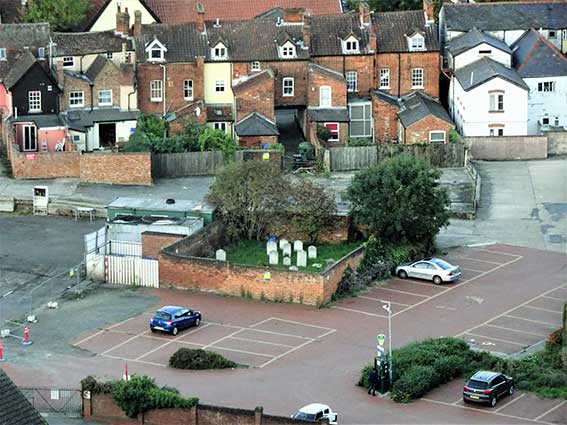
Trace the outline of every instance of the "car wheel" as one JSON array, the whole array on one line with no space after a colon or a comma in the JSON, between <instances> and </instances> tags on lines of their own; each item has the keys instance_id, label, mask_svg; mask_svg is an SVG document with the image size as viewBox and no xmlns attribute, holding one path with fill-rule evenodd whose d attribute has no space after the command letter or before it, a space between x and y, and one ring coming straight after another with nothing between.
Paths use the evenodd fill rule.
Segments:
<instances>
[{"instance_id":1,"label":"car wheel","mask_svg":"<svg viewBox=\"0 0 567 425\"><path fill-rule=\"evenodd\" d=\"M178 328L176 327L174 327L171 332L171 334L175 336L176 335L178 334Z\"/></svg>"},{"instance_id":2,"label":"car wheel","mask_svg":"<svg viewBox=\"0 0 567 425\"><path fill-rule=\"evenodd\" d=\"M198 327L200 324L200 318L196 318L195 322L195 326Z\"/></svg>"},{"instance_id":3,"label":"car wheel","mask_svg":"<svg viewBox=\"0 0 567 425\"><path fill-rule=\"evenodd\" d=\"M465 397L463 397L463 402L466 404L470 403L469 402L469 400Z\"/></svg>"},{"instance_id":4,"label":"car wheel","mask_svg":"<svg viewBox=\"0 0 567 425\"><path fill-rule=\"evenodd\" d=\"M440 285L443 281L440 276L434 276L433 279L433 283L437 285Z\"/></svg>"},{"instance_id":5,"label":"car wheel","mask_svg":"<svg viewBox=\"0 0 567 425\"><path fill-rule=\"evenodd\" d=\"M158 331L156 329L150 328L150 329L152 333L156 333Z\"/></svg>"},{"instance_id":6,"label":"car wheel","mask_svg":"<svg viewBox=\"0 0 567 425\"><path fill-rule=\"evenodd\" d=\"M514 385L511 385L508 391L508 393L510 396L513 395L515 390Z\"/></svg>"},{"instance_id":7,"label":"car wheel","mask_svg":"<svg viewBox=\"0 0 567 425\"><path fill-rule=\"evenodd\" d=\"M406 279L408 276L406 271L402 270L401 269L398 273L398 277L402 279Z\"/></svg>"},{"instance_id":8,"label":"car wheel","mask_svg":"<svg viewBox=\"0 0 567 425\"><path fill-rule=\"evenodd\" d=\"M495 407L497 403L497 400L495 396L490 399L490 405L491 407Z\"/></svg>"}]
</instances>

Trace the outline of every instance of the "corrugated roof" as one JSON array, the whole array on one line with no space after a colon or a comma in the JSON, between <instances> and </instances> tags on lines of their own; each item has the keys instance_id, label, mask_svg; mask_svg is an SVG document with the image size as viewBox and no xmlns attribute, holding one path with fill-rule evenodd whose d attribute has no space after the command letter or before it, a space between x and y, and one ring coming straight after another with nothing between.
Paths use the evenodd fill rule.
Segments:
<instances>
[{"instance_id":1,"label":"corrugated roof","mask_svg":"<svg viewBox=\"0 0 567 425\"><path fill-rule=\"evenodd\" d=\"M30 403L24 395L12 381L4 371L0 368L0 424L13 425L47 425L47 421L41 417L39 413Z\"/></svg>"},{"instance_id":2,"label":"corrugated roof","mask_svg":"<svg viewBox=\"0 0 567 425\"><path fill-rule=\"evenodd\" d=\"M394 52L409 52L408 36L410 36L417 31L421 33L425 40L425 45L426 51L439 51L439 45L437 31L437 26L433 24L426 24L424 12L420 10L410 11L375 13L374 20L377 36L377 49L379 53Z\"/></svg>"},{"instance_id":3,"label":"corrugated roof","mask_svg":"<svg viewBox=\"0 0 567 425\"><path fill-rule=\"evenodd\" d=\"M444 20L446 29L456 31L468 31L475 27L485 31L506 30L526 30L530 28L559 29L567 29L567 2L563 1L535 2L523 2L489 3L462 3L458 4L444 3L443 8Z\"/></svg>"},{"instance_id":4,"label":"corrugated roof","mask_svg":"<svg viewBox=\"0 0 567 425\"><path fill-rule=\"evenodd\" d=\"M511 50L505 42L491 35L477 29L478 28L474 28L467 33L453 39L449 42L447 48L450 53L455 56L479 45L485 43L502 51L511 54Z\"/></svg>"},{"instance_id":5,"label":"corrugated roof","mask_svg":"<svg viewBox=\"0 0 567 425\"><path fill-rule=\"evenodd\" d=\"M235 124L235 130L237 135L242 137L245 136L275 136L280 134L275 123L271 121L261 114L257 112L252 113Z\"/></svg>"},{"instance_id":6,"label":"corrugated roof","mask_svg":"<svg viewBox=\"0 0 567 425\"><path fill-rule=\"evenodd\" d=\"M544 37L536 31L532 29L513 44L513 52L514 65L516 69L523 78L548 77L567 76L567 58L551 43Z\"/></svg>"},{"instance_id":7,"label":"corrugated roof","mask_svg":"<svg viewBox=\"0 0 567 425\"><path fill-rule=\"evenodd\" d=\"M114 33L114 31L104 31L102 32L63 33L57 32L53 33L53 40L56 45L54 56L70 56L114 52L121 52L123 43L127 44L127 50L133 50L132 41Z\"/></svg>"},{"instance_id":8,"label":"corrugated roof","mask_svg":"<svg viewBox=\"0 0 567 425\"><path fill-rule=\"evenodd\" d=\"M516 70L507 67L500 63L488 58L483 58L455 71L455 76L465 91L467 91L493 78L500 77L524 89L528 90L527 86L520 75Z\"/></svg>"}]
</instances>

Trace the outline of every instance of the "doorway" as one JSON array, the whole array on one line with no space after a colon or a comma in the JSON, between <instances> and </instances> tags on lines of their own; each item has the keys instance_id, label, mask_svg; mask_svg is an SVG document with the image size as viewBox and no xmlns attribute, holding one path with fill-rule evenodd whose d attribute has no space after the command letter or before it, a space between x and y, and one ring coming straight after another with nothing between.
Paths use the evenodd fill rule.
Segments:
<instances>
[{"instance_id":1,"label":"doorway","mask_svg":"<svg viewBox=\"0 0 567 425\"><path fill-rule=\"evenodd\" d=\"M37 151L37 128L33 125L23 125L23 151Z\"/></svg>"},{"instance_id":2,"label":"doorway","mask_svg":"<svg viewBox=\"0 0 567 425\"><path fill-rule=\"evenodd\" d=\"M116 123L110 123L108 124L99 124L99 146L110 149L115 147L116 141Z\"/></svg>"}]
</instances>

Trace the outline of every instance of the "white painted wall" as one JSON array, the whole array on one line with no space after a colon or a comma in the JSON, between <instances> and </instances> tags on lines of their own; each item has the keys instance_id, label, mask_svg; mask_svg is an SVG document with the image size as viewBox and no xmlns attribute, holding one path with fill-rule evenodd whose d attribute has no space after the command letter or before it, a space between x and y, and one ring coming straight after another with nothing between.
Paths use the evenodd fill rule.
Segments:
<instances>
[{"instance_id":1,"label":"white painted wall","mask_svg":"<svg viewBox=\"0 0 567 425\"><path fill-rule=\"evenodd\" d=\"M151 15L144 6L142 6L139 0L112 0L110 4L105 9L91 28L90 31L104 31L116 29L116 21L117 5L120 4L122 12L125 12L127 7L130 18L130 25L133 25L134 21L134 13L136 10L140 10L142 14L142 24L148 24L155 23L155 19Z\"/></svg>"},{"instance_id":2,"label":"white painted wall","mask_svg":"<svg viewBox=\"0 0 567 425\"><path fill-rule=\"evenodd\" d=\"M122 121L116 123L116 140L119 142L124 142L128 141L130 136L135 129L137 121L135 120L130 120L128 121Z\"/></svg>"},{"instance_id":3,"label":"white painted wall","mask_svg":"<svg viewBox=\"0 0 567 425\"><path fill-rule=\"evenodd\" d=\"M459 69L484 57L487 57L508 67L511 67L511 55L496 48L486 43L482 43L481 45L462 53L454 57L454 69ZM480 54L479 51L483 51L490 50L492 54Z\"/></svg>"},{"instance_id":4,"label":"white painted wall","mask_svg":"<svg viewBox=\"0 0 567 425\"><path fill-rule=\"evenodd\" d=\"M137 109L137 91L135 91L133 85L124 85L120 87L120 108L123 110L128 110L129 107L131 111L132 110ZM127 102L130 101L130 104Z\"/></svg>"},{"instance_id":5,"label":"white painted wall","mask_svg":"<svg viewBox=\"0 0 567 425\"><path fill-rule=\"evenodd\" d=\"M567 127L567 109L566 105L567 99L567 76L560 77L532 78L523 79L530 88L528 99L528 135L534 135L538 134L538 121L545 117L549 118L550 125L554 125L555 117L559 117L559 125ZM555 81L555 92L538 92L538 83L543 82L548 82Z\"/></svg>"},{"instance_id":6,"label":"white painted wall","mask_svg":"<svg viewBox=\"0 0 567 425\"><path fill-rule=\"evenodd\" d=\"M58 70L66 70L79 72L81 71L86 72L91 65L98 56L98 54L83 55L81 61L81 56L74 56L74 67L63 67L63 57L54 57L54 64ZM122 50L115 52L109 52L113 53L112 62L119 66L123 62L122 57ZM135 61L135 51L130 51L132 57L132 61Z\"/></svg>"},{"instance_id":7,"label":"white painted wall","mask_svg":"<svg viewBox=\"0 0 567 425\"><path fill-rule=\"evenodd\" d=\"M457 130L464 136L490 136L490 124L504 124L504 136L527 135L528 109L528 91L500 78L495 78L469 91L464 91L457 79L453 77L449 90L449 109L457 126ZM490 97L489 92L495 90L504 90L504 112L489 112L490 106Z\"/></svg>"}]
</instances>

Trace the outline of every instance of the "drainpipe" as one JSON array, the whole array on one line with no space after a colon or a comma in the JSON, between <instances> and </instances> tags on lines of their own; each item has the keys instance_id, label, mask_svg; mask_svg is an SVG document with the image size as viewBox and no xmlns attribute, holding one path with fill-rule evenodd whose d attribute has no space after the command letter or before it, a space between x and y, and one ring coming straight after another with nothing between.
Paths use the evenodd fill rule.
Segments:
<instances>
[{"instance_id":1,"label":"drainpipe","mask_svg":"<svg viewBox=\"0 0 567 425\"><path fill-rule=\"evenodd\" d=\"M398 93L397 97L400 98L401 89L400 84L401 86L401 54L399 53L397 53L398 59Z\"/></svg>"},{"instance_id":2,"label":"drainpipe","mask_svg":"<svg viewBox=\"0 0 567 425\"><path fill-rule=\"evenodd\" d=\"M166 66L161 64L159 66L163 68L163 81L162 86L163 90L162 92L163 110L163 114L162 116L165 120L166 110Z\"/></svg>"},{"instance_id":3,"label":"drainpipe","mask_svg":"<svg viewBox=\"0 0 567 425\"><path fill-rule=\"evenodd\" d=\"M90 111L92 112L94 108L93 109L94 99L93 97L94 93L94 83L89 83L90 89Z\"/></svg>"},{"instance_id":4,"label":"drainpipe","mask_svg":"<svg viewBox=\"0 0 567 425\"><path fill-rule=\"evenodd\" d=\"M135 70L134 69L133 87L133 91L129 93L128 93L127 97L128 101L128 111L131 111L131 100L130 102L131 95L135 94L137 90L137 75Z\"/></svg>"}]
</instances>

